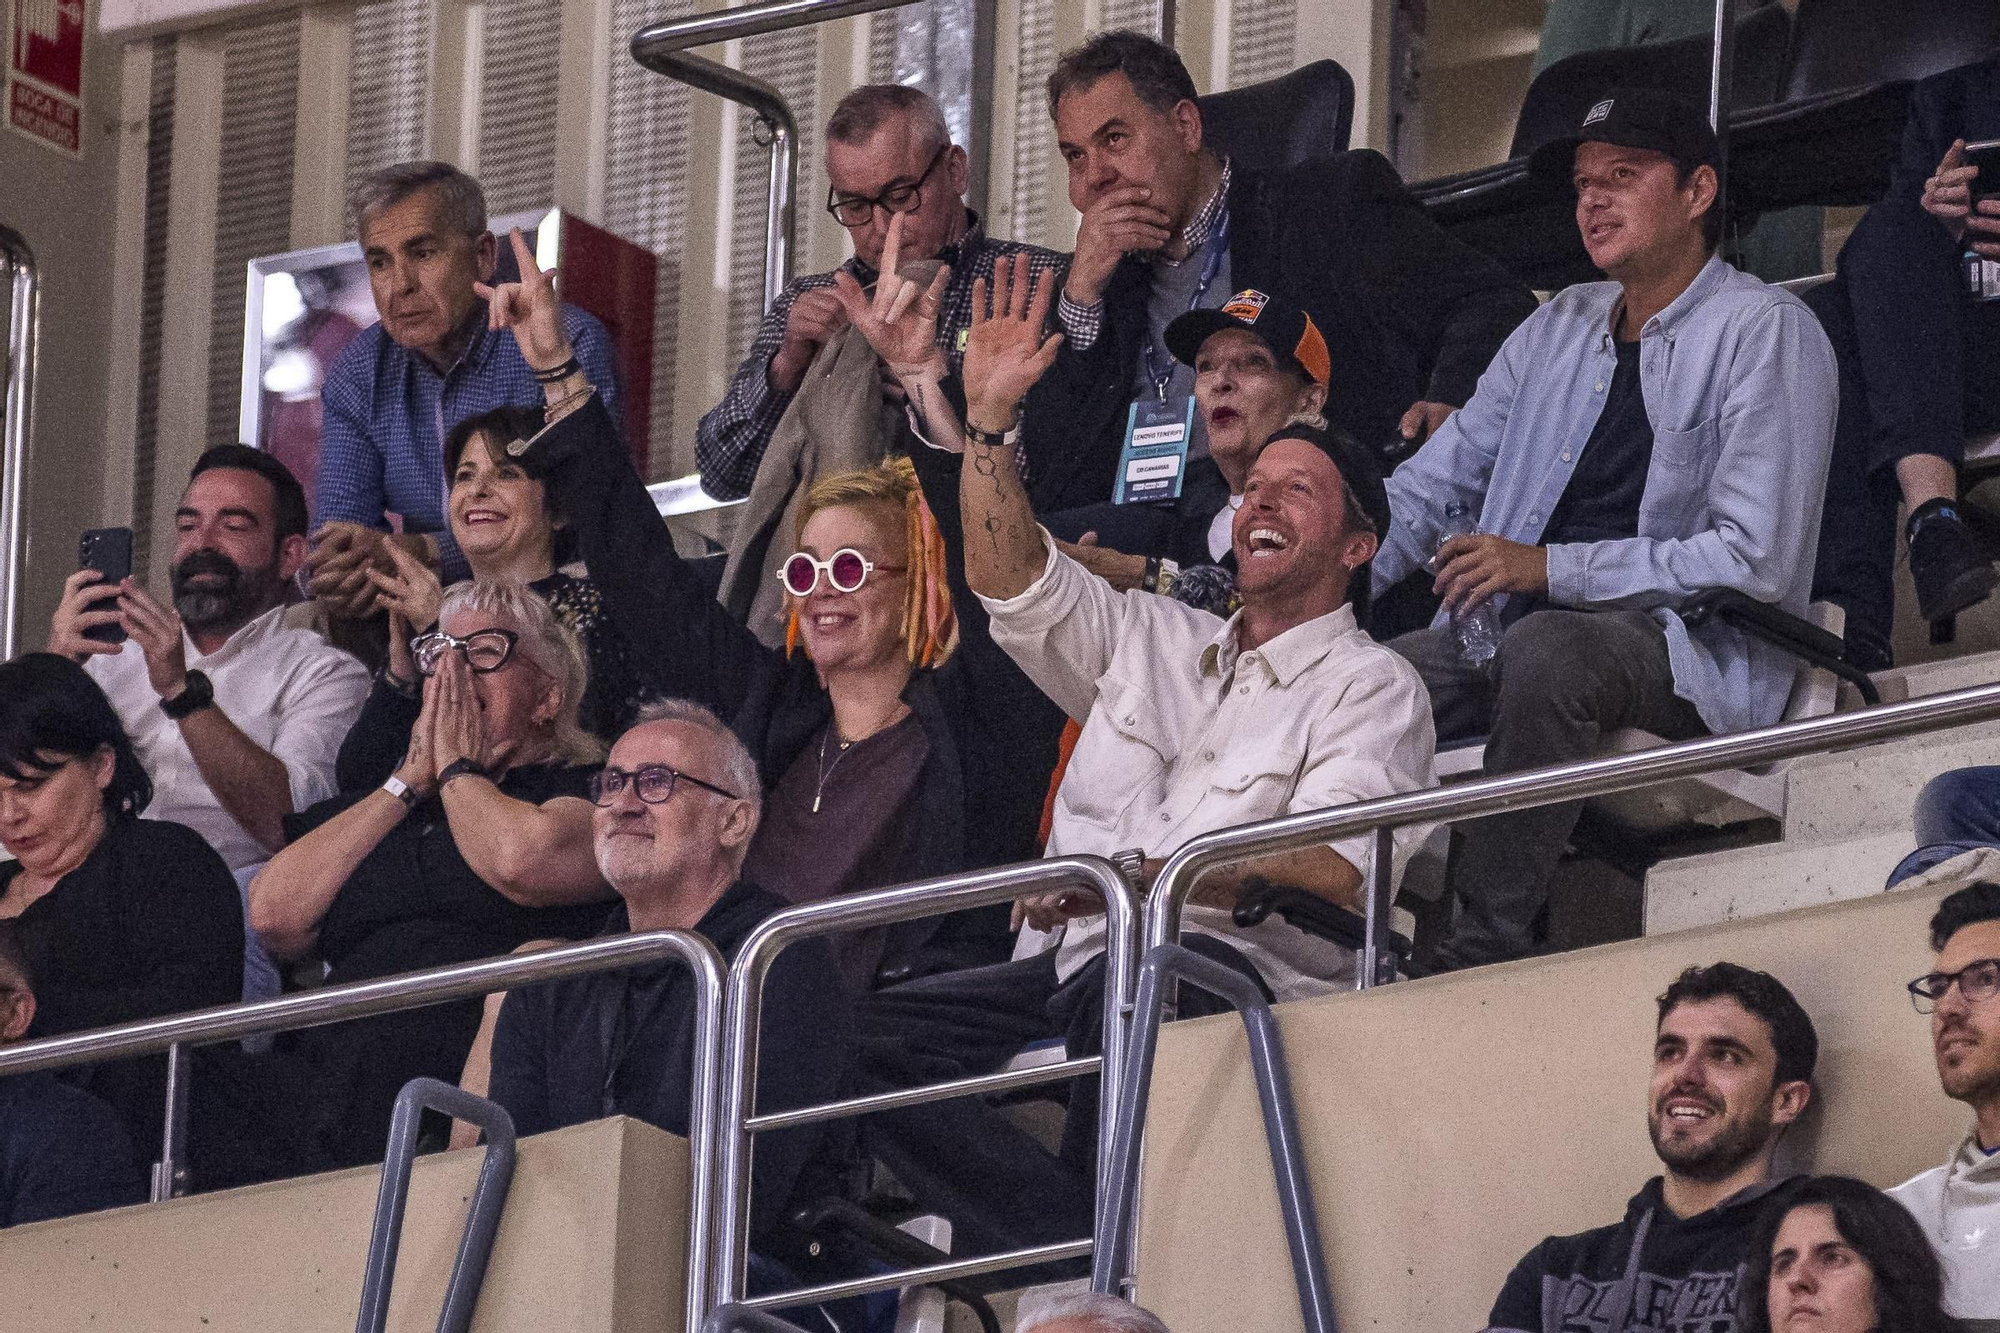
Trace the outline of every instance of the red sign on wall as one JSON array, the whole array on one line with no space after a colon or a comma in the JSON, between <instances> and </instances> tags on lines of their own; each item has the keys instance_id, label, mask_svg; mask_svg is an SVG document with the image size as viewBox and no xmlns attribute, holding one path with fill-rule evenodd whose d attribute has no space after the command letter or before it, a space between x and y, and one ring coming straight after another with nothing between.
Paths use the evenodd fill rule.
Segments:
<instances>
[{"instance_id":1,"label":"red sign on wall","mask_svg":"<svg viewBox=\"0 0 2000 1333\"><path fill-rule=\"evenodd\" d=\"M81 157L82 95L85 20L85 0L9 0L12 18L7 72L6 117L8 126L68 156Z\"/></svg>"}]
</instances>

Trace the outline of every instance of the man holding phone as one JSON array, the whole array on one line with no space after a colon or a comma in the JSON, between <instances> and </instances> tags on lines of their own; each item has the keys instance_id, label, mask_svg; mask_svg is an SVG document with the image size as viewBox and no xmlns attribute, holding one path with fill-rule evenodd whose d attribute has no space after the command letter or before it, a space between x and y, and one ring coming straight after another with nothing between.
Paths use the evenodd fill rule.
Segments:
<instances>
[{"instance_id":1,"label":"man holding phone","mask_svg":"<svg viewBox=\"0 0 2000 1333\"><path fill-rule=\"evenodd\" d=\"M1922 618L1937 623L1986 598L1997 584L1993 566L1957 513L1957 472L1966 436L2000 427L2000 142L2000 57L1925 79L1914 89L1903 148L1887 196L1867 211L1841 252L1836 280L1805 293L1835 349L1841 371L1841 404L1813 594L1845 608L1847 644L1868 670L1889 666L1897 505L1905 507L1911 572Z\"/></svg>"},{"instance_id":2,"label":"man holding phone","mask_svg":"<svg viewBox=\"0 0 2000 1333\"><path fill-rule=\"evenodd\" d=\"M282 817L334 793L337 749L369 692L369 675L360 662L311 631L281 624L287 586L306 558L307 506L299 482L271 455L243 445L221 445L199 456L178 509L171 571L172 605L163 607L129 574L129 533L124 544L124 569L116 569L116 539L107 558L70 576L52 621L47 650L82 662L111 701L155 787L146 816L184 823L203 835L244 883L283 844ZM275 994L275 973L247 989ZM251 962L252 977L270 964Z\"/></svg>"}]
</instances>

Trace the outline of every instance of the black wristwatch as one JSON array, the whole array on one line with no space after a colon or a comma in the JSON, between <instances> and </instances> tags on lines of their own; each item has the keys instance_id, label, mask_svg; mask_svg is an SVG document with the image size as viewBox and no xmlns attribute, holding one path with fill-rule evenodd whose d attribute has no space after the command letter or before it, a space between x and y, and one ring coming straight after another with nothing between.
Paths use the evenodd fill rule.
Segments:
<instances>
[{"instance_id":1,"label":"black wristwatch","mask_svg":"<svg viewBox=\"0 0 2000 1333\"><path fill-rule=\"evenodd\" d=\"M190 669L185 674L184 689L171 699L163 699L159 705L168 718L178 721L214 704L214 696L212 683L205 673L197 669Z\"/></svg>"},{"instance_id":2,"label":"black wristwatch","mask_svg":"<svg viewBox=\"0 0 2000 1333\"><path fill-rule=\"evenodd\" d=\"M477 762L469 758L461 758L449 764L437 774L437 786L439 790L456 778L470 774L485 776L485 771Z\"/></svg>"}]
</instances>

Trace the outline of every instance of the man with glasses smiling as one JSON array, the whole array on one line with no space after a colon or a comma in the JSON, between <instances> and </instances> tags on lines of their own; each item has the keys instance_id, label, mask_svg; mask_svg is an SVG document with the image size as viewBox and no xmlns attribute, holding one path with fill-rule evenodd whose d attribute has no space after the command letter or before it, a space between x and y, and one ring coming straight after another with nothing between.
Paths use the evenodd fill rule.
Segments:
<instances>
[{"instance_id":1,"label":"man with glasses smiling","mask_svg":"<svg viewBox=\"0 0 2000 1333\"><path fill-rule=\"evenodd\" d=\"M1978 881L1945 897L1930 923L1931 945L1938 952L1933 971L1908 984L1917 1011L1930 1016L1935 1059L1944 1095L1967 1104L1976 1116L1971 1130L1944 1163L1890 1190L1924 1228L1945 1270L1947 1312L1982 1329L2000 1328L2000 884Z\"/></svg>"},{"instance_id":2,"label":"man with glasses smiling","mask_svg":"<svg viewBox=\"0 0 2000 1333\"><path fill-rule=\"evenodd\" d=\"M846 327L847 319L834 291L835 273L846 272L865 288L876 280L892 215L901 215L901 261L941 260L953 269L937 328L937 341L956 372L971 311L971 287L976 278L991 278L996 259L1019 252L1030 253L1035 273L1065 270L1066 257L1042 248L989 238L963 199L969 184L968 154L952 141L941 108L927 93L898 84L860 86L841 99L826 127L827 210L847 230L855 252L838 270L795 278L767 312L723 400L697 426L697 462L704 489L719 499L748 496L767 447L820 351Z\"/></svg>"}]
</instances>

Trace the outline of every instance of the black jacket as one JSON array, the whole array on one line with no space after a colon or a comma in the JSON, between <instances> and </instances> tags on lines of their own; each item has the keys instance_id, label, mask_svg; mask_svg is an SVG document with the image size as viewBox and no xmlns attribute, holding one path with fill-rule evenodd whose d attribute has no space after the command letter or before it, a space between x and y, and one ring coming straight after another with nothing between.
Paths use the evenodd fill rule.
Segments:
<instances>
[{"instance_id":1,"label":"black jacket","mask_svg":"<svg viewBox=\"0 0 2000 1333\"><path fill-rule=\"evenodd\" d=\"M523 1137L623 1113L683 1137L689 1132L695 1019L693 980L687 967L674 960L646 968L598 974L518 989L505 1000L493 1039L489 1096L507 1110ZM764 987L756 1101L759 1112L787 1110L833 1099L852 1056L852 1018L826 939L808 939L782 951ZM758 1241L779 1224L788 1203L809 1203L835 1191L840 1158L836 1126L813 1126L757 1136L750 1233ZM731 962L756 925L787 904L762 889L738 882L723 894L694 928ZM621 904L605 927L607 936L630 932L629 918Z\"/></svg>"},{"instance_id":2,"label":"black jacket","mask_svg":"<svg viewBox=\"0 0 2000 1333\"><path fill-rule=\"evenodd\" d=\"M1740 1280L1750 1233L1763 1206L1794 1188L1797 1178L1745 1189L1711 1210L1683 1221L1664 1206L1661 1177L1654 1177L1630 1202L1620 1223L1569 1236L1549 1237L1523 1258L1510 1275L1488 1319L1488 1333L1734 1333Z\"/></svg>"},{"instance_id":3,"label":"black jacket","mask_svg":"<svg viewBox=\"0 0 2000 1333\"><path fill-rule=\"evenodd\" d=\"M726 720L756 760L768 791L832 719L832 702L807 655L774 653L728 614L678 555L601 404L593 400L541 436L528 461L552 488L554 502L576 530L584 559L649 686L661 695L702 702ZM1062 725L1062 716L992 641L983 609L964 584L962 562L950 561L950 587L959 627L959 648L941 668L915 671L903 696L925 732L929 748L917 790L922 804L916 851L917 873L928 877L1036 858L1039 819ZM1003 960L1011 947L1004 907L889 927L877 979L884 983L928 972Z\"/></svg>"},{"instance_id":4,"label":"black jacket","mask_svg":"<svg viewBox=\"0 0 2000 1333\"><path fill-rule=\"evenodd\" d=\"M1506 336L1537 307L1532 294L1493 260L1446 235L1405 188L1388 160L1372 150L1356 150L1283 170L1233 169L1229 200L1230 286L1283 294L1307 310L1326 340L1332 371L1326 417L1364 443L1380 448L1392 441L1404 412L1419 399L1463 405ZM1026 404L1035 417L1069 422L1071 449L1063 457L1031 457L1031 491L1039 513L1059 494L1065 505L1109 500L1146 328L1147 261L1130 256L1116 269L1104 295L1104 323L1092 348L1063 352Z\"/></svg>"}]
</instances>

